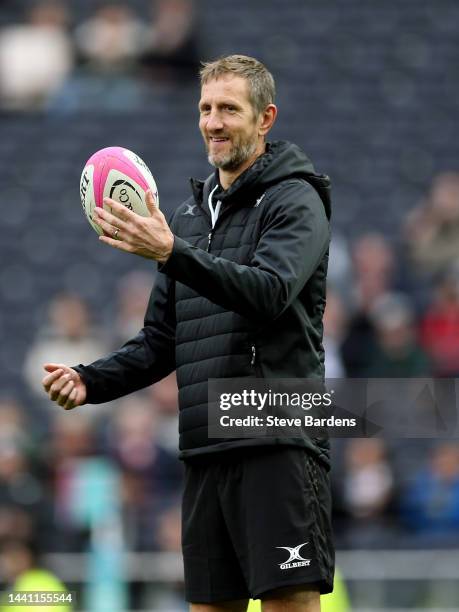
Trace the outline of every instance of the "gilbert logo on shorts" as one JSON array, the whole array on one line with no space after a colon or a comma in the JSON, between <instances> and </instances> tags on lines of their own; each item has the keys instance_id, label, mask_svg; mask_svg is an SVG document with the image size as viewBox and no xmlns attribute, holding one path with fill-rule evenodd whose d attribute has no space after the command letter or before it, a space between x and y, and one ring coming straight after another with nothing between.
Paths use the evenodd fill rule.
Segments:
<instances>
[{"instance_id":1,"label":"gilbert logo on shorts","mask_svg":"<svg viewBox=\"0 0 459 612\"><path fill-rule=\"evenodd\" d=\"M284 546L276 547L287 550L290 556L287 560L279 564L281 570L289 569L298 567L309 566L311 561L312 560L303 558L300 554L300 549L308 544L308 542L299 545L293 548Z\"/></svg>"}]
</instances>

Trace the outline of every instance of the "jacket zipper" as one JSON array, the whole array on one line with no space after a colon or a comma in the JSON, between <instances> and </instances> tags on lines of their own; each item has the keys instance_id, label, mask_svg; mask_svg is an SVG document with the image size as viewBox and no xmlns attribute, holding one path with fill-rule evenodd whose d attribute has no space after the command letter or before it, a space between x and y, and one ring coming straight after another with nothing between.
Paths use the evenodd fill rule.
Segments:
<instances>
[{"instance_id":1,"label":"jacket zipper","mask_svg":"<svg viewBox=\"0 0 459 612\"><path fill-rule=\"evenodd\" d=\"M208 242L206 250L208 253L210 250L211 244L213 236L214 230L214 228L209 232L208 237Z\"/></svg>"},{"instance_id":2,"label":"jacket zipper","mask_svg":"<svg viewBox=\"0 0 459 612\"><path fill-rule=\"evenodd\" d=\"M205 251L209 252L211 247L213 236L217 227L221 222L224 218L233 212L231 207L227 207L219 214L214 226L210 230L207 237L208 239L208 243ZM210 217L206 209L205 214L209 219ZM203 211L205 209L202 206Z\"/></svg>"},{"instance_id":3,"label":"jacket zipper","mask_svg":"<svg viewBox=\"0 0 459 612\"><path fill-rule=\"evenodd\" d=\"M256 376L258 378L264 378L260 365L257 358L257 349L255 344L251 344L251 366L254 367Z\"/></svg>"}]
</instances>

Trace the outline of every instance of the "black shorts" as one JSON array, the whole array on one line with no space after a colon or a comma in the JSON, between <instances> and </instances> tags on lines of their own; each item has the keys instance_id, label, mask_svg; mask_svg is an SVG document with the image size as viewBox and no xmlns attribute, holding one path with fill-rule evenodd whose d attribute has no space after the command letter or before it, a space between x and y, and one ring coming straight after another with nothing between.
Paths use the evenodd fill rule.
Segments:
<instances>
[{"instance_id":1,"label":"black shorts","mask_svg":"<svg viewBox=\"0 0 459 612\"><path fill-rule=\"evenodd\" d=\"M333 590L334 552L331 528L331 500L329 475L325 467L303 449L294 447L259 447L250 451L239 449L207 456L204 460L195 459L186 461L186 479L182 512L182 538L187 602L206 603L260 597L266 592L280 587L316 583L322 595Z\"/></svg>"}]
</instances>

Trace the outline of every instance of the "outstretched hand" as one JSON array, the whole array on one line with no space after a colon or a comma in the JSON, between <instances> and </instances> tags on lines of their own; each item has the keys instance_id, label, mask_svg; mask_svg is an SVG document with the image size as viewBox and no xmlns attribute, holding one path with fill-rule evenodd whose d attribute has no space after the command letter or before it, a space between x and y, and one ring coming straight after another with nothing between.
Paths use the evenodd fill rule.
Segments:
<instances>
[{"instance_id":1,"label":"outstretched hand","mask_svg":"<svg viewBox=\"0 0 459 612\"><path fill-rule=\"evenodd\" d=\"M174 236L169 227L163 213L159 209L151 191L146 192L146 204L150 213L149 217L140 216L114 200L104 197L104 203L111 207L111 213L100 207L96 207L94 211L94 220L104 231L108 235L98 237L101 241L115 248L163 263L167 261L172 251L174 242Z\"/></svg>"},{"instance_id":2,"label":"outstretched hand","mask_svg":"<svg viewBox=\"0 0 459 612\"><path fill-rule=\"evenodd\" d=\"M87 394L86 385L76 371L69 367L63 364L48 363L44 365L44 368L49 374L44 377L42 381L43 386L50 399L55 402L66 410L69 410L85 403Z\"/></svg>"}]
</instances>

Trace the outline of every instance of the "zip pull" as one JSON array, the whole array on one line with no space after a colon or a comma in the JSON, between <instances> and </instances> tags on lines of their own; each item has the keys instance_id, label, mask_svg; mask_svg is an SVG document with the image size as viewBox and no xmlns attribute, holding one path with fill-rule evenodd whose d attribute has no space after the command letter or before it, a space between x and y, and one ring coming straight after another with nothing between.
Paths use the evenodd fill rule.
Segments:
<instances>
[{"instance_id":1,"label":"zip pull","mask_svg":"<svg viewBox=\"0 0 459 612\"><path fill-rule=\"evenodd\" d=\"M254 366L256 361L256 349L255 345L253 345L251 346L252 354L251 365Z\"/></svg>"},{"instance_id":2,"label":"zip pull","mask_svg":"<svg viewBox=\"0 0 459 612\"><path fill-rule=\"evenodd\" d=\"M210 250L213 234L213 229L209 232L208 237L208 243L206 251L209 252Z\"/></svg>"}]
</instances>

